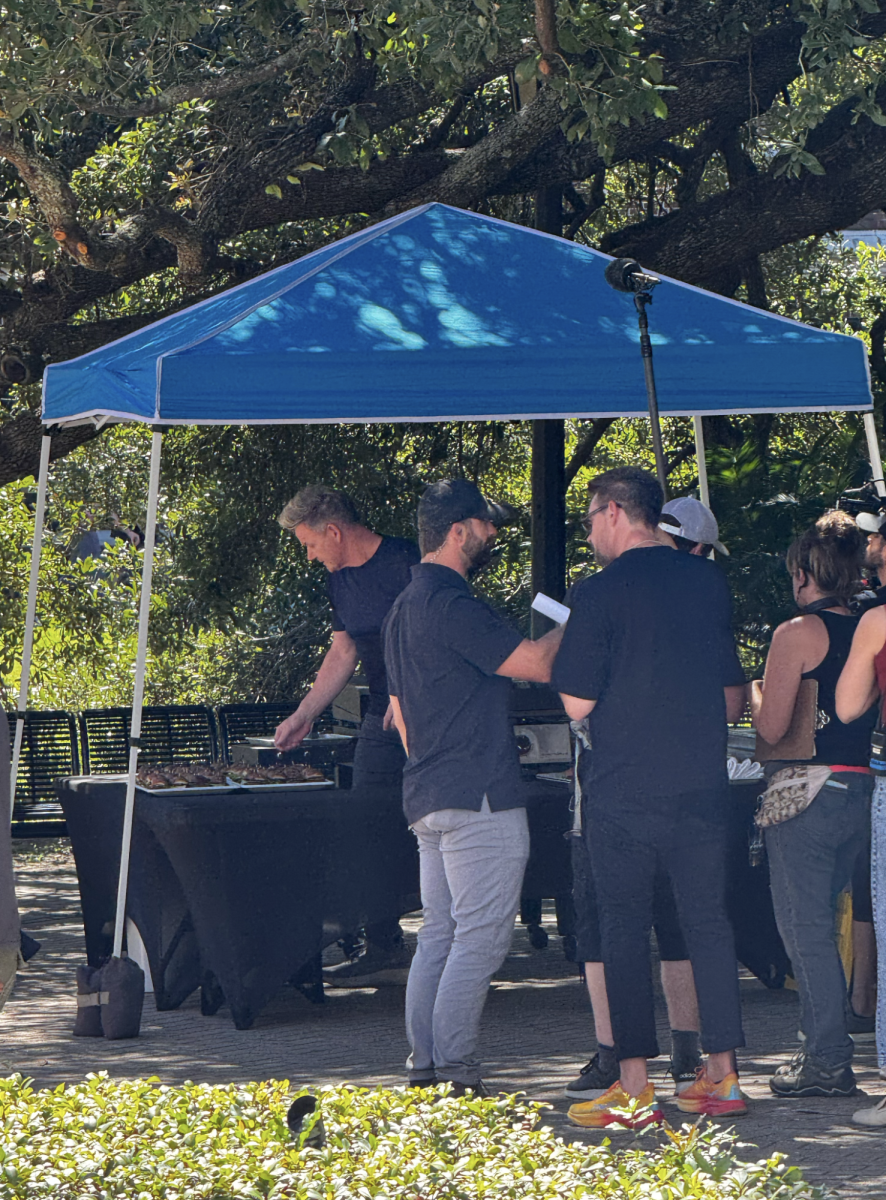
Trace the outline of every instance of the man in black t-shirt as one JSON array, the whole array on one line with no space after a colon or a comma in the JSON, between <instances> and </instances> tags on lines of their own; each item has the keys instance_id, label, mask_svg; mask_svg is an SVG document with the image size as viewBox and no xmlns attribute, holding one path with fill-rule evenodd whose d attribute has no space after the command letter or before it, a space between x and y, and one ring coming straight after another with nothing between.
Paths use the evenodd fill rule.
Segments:
<instances>
[{"instance_id":1,"label":"man in black t-shirt","mask_svg":"<svg viewBox=\"0 0 886 1200\"><path fill-rule=\"evenodd\" d=\"M351 499L343 492L312 484L299 492L285 507L279 519L284 528L290 530L306 550L309 561L321 561L328 571L328 593L332 609L332 643L319 669L314 684L294 713L277 727L274 743L283 751L296 748L311 729L315 720L342 691L360 661L367 681L370 702L361 725L354 761L353 786L376 786L399 814L404 754L397 731L391 727L388 690L381 640L381 626L397 596L410 581L410 569L421 558L414 542L380 535L363 526ZM405 981L410 959L395 910L387 918L367 926L362 946L349 939L357 951L346 962L323 973L325 981L336 986L359 987Z\"/></svg>"},{"instance_id":2,"label":"man in black t-shirt","mask_svg":"<svg viewBox=\"0 0 886 1200\"><path fill-rule=\"evenodd\" d=\"M719 1116L746 1111L735 1072L734 1049L743 1044L733 934L725 912L726 722L737 719L744 702L744 687L730 628L731 603L725 579L704 559L675 551L662 543L657 529L663 498L655 477L635 468L619 468L598 477L591 485L592 501L585 525L596 556L608 566L574 588L571 613L551 678L573 720L588 717L594 753L583 757L581 775L587 843L595 877L602 929L603 959L621 1080L599 1099L571 1107L570 1120L591 1127L633 1123L618 1112L635 1097L654 1110L639 1121L662 1120L647 1073L645 1059L658 1055L648 946L656 867L661 866L670 877L695 977L707 1065L697 1081L676 1099L681 1110Z\"/></svg>"}]
</instances>

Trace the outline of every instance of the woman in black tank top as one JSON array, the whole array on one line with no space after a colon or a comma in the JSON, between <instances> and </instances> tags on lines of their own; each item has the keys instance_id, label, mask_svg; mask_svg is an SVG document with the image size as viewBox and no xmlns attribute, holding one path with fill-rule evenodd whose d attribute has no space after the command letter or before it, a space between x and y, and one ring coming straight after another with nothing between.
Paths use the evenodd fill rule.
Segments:
<instances>
[{"instance_id":1,"label":"woman in black tank top","mask_svg":"<svg viewBox=\"0 0 886 1200\"><path fill-rule=\"evenodd\" d=\"M870 757L870 735L876 721L876 706L857 719L845 725L836 715L835 692L837 682L848 657L858 618L853 615L823 608L814 615L824 623L828 638L828 651L818 665L802 674L801 678L818 682L818 714L815 742L814 762L833 766L850 765L866 768Z\"/></svg>"},{"instance_id":2,"label":"woman in black tank top","mask_svg":"<svg viewBox=\"0 0 886 1200\"><path fill-rule=\"evenodd\" d=\"M856 1085L852 1067L853 1043L847 1031L846 986L835 935L837 897L851 879L853 867L869 836L872 777L867 766L875 708L846 725L836 716L835 689L850 649L856 623L847 602L858 589L866 539L847 513L829 512L789 548L786 562L801 615L777 627L767 660L762 696L753 706L754 723L761 737L772 745L782 739L789 725L802 679L814 679L818 684L814 766L832 767L831 774L804 811L765 830L773 903L779 930L791 960L800 995L802 1043L794 1059L777 1070L769 1085L776 1094L788 1097L851 1095Z\"/></svg>"}]
</instances>

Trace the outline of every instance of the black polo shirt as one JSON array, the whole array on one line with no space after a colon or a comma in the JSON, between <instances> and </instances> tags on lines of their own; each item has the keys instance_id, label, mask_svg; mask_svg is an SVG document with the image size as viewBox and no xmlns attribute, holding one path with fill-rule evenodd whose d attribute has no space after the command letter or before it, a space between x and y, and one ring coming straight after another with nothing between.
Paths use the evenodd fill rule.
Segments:
<instances>
[{"instance_id":1,"label":"black polo shirt","mask_svg":"<svg viewBox=\"0 0 886 1200\"><path fill-rule=\"evenodd\" d=\"M488 605L473 596L465 579L449 567L428 563L412 567L412 581L394 602L383 630L389 694L398 698L408 734L409 754L403 777L404 810L409 824L436 810L456 808L480 811L485 794L493 812L523 806L518 753L508 711L510 680L494 673L524 639Z\"/></svg>"}]
</instances>

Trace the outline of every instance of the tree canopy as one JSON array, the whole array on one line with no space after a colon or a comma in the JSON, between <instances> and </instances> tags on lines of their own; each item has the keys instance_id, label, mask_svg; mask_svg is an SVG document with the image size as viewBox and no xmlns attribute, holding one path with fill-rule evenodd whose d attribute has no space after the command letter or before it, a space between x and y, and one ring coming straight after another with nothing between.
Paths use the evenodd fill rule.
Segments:
<instances>
[{"instance_id":1,"label":"tree canopy","mask_svg":"<svg viewBox=\"0 0 886 1200\"><path fill-rule=\"evenodd\" d=\"M825 327L870 337L873 365L886 379L883 254L840 250L826 235L884 204L886 0L383 0L0 0L0 218L0 404L0 564L5 602L0 623L0 674L13 686L21 637L39 436L38 383L47 362L69 358L388 215L432 199L486 212L637 258L653 269ZM167 435L149 694L153 701L296 697L314 669L326 616L322 573L308 571L274 521L296 488L319 477L354 492L371 524L387 533L410 533L415 498L426 483L456 471L481 480L489 493L528 505L529 434L520 422L458 425L179 430ZM37 636L34 704L72 707L129 701L135 622L134 553L124 546L98 570L69 553L80 531L115 509L131 524L143 517L146 468L144 430L119 428L99 437L87 426L57 436ZM739 636L749 668L758 666L773 624L787 613L780 553L794 534L864 476L859 420L852 416L705 418L713 501L727 545ZM646 422L567 422L571 575L587 568L578 522L587 472L618 463L651 464ZM509 531L501 560L481 586L520 622L528 609L528 522ZM697 485L689 421L672 417L663 428L673 493Z\"/></svg>"},{"instance_id":2,"label":"tree canopy","mask_svg":"<svg viewBox=\"0 0 886 1200\"><path fill-rule=\"evenodd\" d=\"M0 65L0 208L7 227L0 250L0 383L11 409L0 427L0 483L35 471L38 435L33 387L48 361L68 358L376 219L432 199L495 213L628 255L677 277L766 307L768 299L759 255L851 223L882 203L886 139L882 62L886 0L300 0L2 0L0 18L5 53ZM62 456L91 433L75 429L55 440L53 455Z\"/></svg>"}]
</instances>

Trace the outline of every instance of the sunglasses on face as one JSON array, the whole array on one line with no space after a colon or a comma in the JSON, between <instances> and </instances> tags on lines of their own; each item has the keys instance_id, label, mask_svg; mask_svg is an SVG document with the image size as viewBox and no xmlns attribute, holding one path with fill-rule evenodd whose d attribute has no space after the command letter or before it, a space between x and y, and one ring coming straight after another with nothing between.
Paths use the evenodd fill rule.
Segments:
<instances>
[{"instance_id":1,"label":"sunglasses on face","mask_svg":"<svg viewBox=\"0 0 886 1200\"><path fill-rule=\"evenodd\" d=\"M608 508L610 501L607 502L589 511L586 517L583 518L581 523L586 532L590 535L595 515ZM617 502L612 502L618 508L623 507Z\"/></svg>"}]
</instances>

